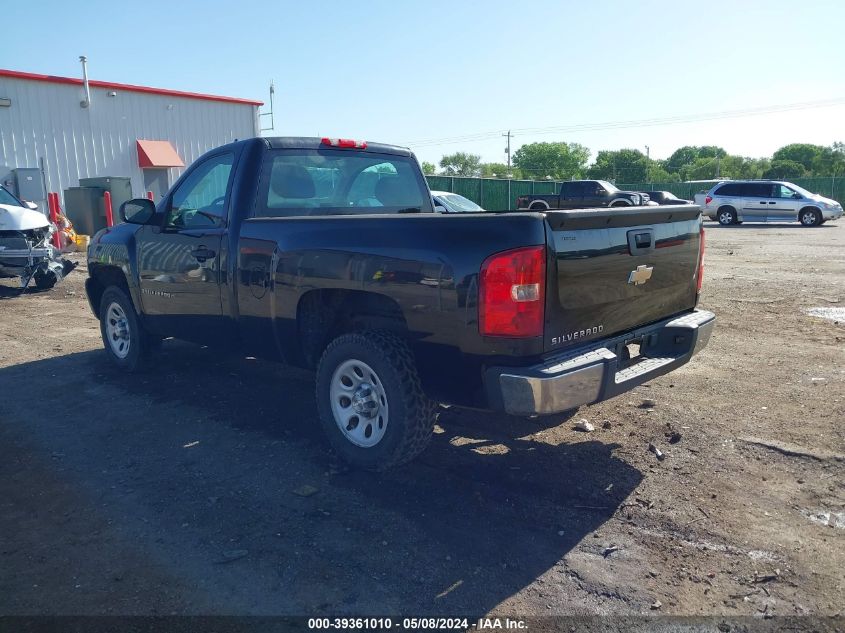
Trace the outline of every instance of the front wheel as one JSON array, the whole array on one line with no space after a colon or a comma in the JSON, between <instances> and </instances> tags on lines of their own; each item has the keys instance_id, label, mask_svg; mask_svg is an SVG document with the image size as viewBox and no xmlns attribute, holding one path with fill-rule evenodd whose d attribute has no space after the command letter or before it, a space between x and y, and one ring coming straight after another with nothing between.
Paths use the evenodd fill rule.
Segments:
<instances>
[{"instance_id":1,"label":"front wheel","mask_svg":"<svg viewBox=\"0 0 845 633\"><path fill-rule=\"evenodd\" d=\"M115 365L128 372L134 372L143 368L150 352L148 337L141 325L130 298L120 287L112 286L104 290L100 304L100 317L101 333L106 352Z\"/></svg>"},{"instance_id":2,"label":"front wheel","mask_svg":"<svg viewBox=\"0 0 845 633\"><path fill-rule=\"evenodd\" d=\"M823 220L821 214L818 210L812 209L805 209L800 212L799 219L802 225L810 227L822 225Z\"/></svg>"},{"instance_id":3,"label":"front wheel","mask_svg":"<svg viewBox=\"0 0 845 633\"><path fill-rule=\"evenodd\" d=\"M386 332L372 332L343 334L328 345L318 364L316 382L317 405L321 426L330 444L342 459L354 466L379 471L410 461L424 450L430 440L436 416L436 406L423 393L413 356L406 343L396 335Z\"/></svg>"}]
</instances>

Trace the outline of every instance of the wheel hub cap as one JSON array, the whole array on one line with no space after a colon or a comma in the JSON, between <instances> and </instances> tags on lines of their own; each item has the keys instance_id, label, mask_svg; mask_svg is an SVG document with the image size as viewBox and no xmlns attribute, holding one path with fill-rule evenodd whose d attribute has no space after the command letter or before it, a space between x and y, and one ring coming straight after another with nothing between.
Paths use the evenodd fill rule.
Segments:
<instances>
[{"instance_id":1,"label":"wheel hub cap","mask_svg":"<svg viewBox=\"0 0 845 633\"><path fill-rule=\"evenodd\" d=\"M351 399L352 408L355 412L368 418L372 418L376 416L380 407L377 396L372 386L367 383L362 383L354 393Z\"/></svg>"},{"instance_id":2,"label":"wheel hub cap","mask_svg":"<svg viewBox=\"0 0 845 633\"><path fill-rule=\"evenodd\" d=\"M121 359L128 355L131 342L131 337L127 318L123 308L116 302L109 305L106 315L106 331L108 342L114 354Z\"/></svg>"},{"instance_id":3,"label":"wheel hub cap","mask_svg":"<svg viewBox=\"0 0 845 633\"><path fill-rule=\"evenodd\" d=\"M331 380L330 393L332 411L335 422L346 439L357 446L366 448L376 446L383 438L387 430L389 408L385 389L380 379L369 365L356 359L351 359L341 363L334 372Z\"/></svg>"}]
</instances>

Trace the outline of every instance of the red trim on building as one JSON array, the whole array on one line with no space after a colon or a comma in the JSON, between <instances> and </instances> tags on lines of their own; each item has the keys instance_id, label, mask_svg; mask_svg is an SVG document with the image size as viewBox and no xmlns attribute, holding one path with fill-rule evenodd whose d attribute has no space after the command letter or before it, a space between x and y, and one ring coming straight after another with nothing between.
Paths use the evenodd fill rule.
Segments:
<instances>
[{"instance_id":1,"label":"red trim on building","mask_svg":"<svg viewBox=\"0 0 845 633\"><path fill-rule=\"evenodd\" d=\"M185 98L258 106L262 106L264 102L238 98L188 92L118 83L93 80L89 80L89 85L94 88L101 88L113 90L120 90ZM83 86L82 79L23 72L4 69L0 69L0 77L4 77L27 80L61 84L65 84Z\"/></svg>"},{"instance_id":2,"label":"red trim on building","mask_svg":"<svg viewBox=\"0 0 845 633\"><path fill-rule=\"evenodd\" d=\"M148 140L136 139L139 166L143 169L150 168L159 168L184 167L184 163L170 142L165 140Z\"/></svg>"}]
</instances>

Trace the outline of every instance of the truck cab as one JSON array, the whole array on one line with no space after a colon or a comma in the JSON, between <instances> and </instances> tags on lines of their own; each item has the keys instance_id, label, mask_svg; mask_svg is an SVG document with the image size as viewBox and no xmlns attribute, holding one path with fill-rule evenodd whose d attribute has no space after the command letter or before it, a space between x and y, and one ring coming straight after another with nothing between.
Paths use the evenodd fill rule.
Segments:
<instances>
[{"instance_id":1,"label":"truck cab","mask_svg":"<svg viewBox=\"0 0 845 633\"><path fill-rule=\"evenodd\" d=\"M620 191L615 185L603 180L575 180L562 183L557 194L536 194L521 196L517 199L517 208L539 211L555 209L601 208L650 205L649 195L639 192Z\"/></svg>"}]
</instances>

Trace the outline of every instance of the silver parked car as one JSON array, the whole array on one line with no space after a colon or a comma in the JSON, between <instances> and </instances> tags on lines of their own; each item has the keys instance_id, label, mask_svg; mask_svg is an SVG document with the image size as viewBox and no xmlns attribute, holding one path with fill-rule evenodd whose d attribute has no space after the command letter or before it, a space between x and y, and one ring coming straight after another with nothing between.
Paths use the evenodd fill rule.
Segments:
<instances>
[{"instance_id":1,"label":"silver parked car","mask_svg":"<svg viewBox=\"0 0 845 633\"><path fill-rule=\"evenodd\" d=\"M439 206L445 208L447 212L451 213L472 212L481 212L486 210L464 196L453 193L442 191L431 191L432 196L435 207Z\"/></svg>"},{"instance_id":2,"label":"silver parked car","mask_svg":"<svg viewBox=\"0 0 845 633\"><path fill-rule=\"evenodd\" d=\"M738 224L744 221L755 222L791 222L798 221L805 226L818 226L829 220L836 220L843 216L843 206L836 201L810 192L794 184L785 181L763 180L738 180L719 183L710 189L704 197L702 208L704 215L724 225Z\"/></svg>"}]
</instances>

